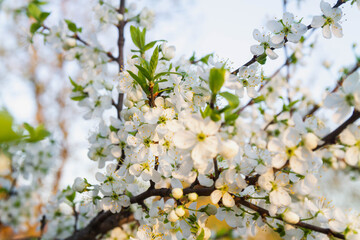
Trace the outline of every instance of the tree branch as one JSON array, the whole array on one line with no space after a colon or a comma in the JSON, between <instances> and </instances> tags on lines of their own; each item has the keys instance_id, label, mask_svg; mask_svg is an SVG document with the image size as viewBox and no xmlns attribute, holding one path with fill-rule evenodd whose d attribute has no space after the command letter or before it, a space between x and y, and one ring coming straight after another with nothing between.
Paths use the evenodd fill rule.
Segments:
<instances>
[{"instance_id":1,"label":"tree branch","mask_svg":"<svg viewBox=\"0 0 360 240\"><path fill-rule=\"evenodd\" d=\"M83 240L87 239L90 240L95 239L97 235L104 234L114 228L122 224L130 222L135 220L133 215L129 209L123 209L120 213L114 214L110 212L101 212L84 228L75 233L71 236L66 239L69 240ZM149 188L148 190L136 196L131 197L130 201L132 204L139 203L143 202L147 198L155 196L166 197L170 197L171 191L173 189L169 188L153 189ZM302 222L298 222L297 224L290 224L296 227L306 228L317 232L335 236L339 238L344 239L344 235L334 232L327 228L323 228ZM241 197L235 196L235 202L239 204L249 208L259 213L263 217L270 217L269 211L247 201L245 197ZM194 188L187 187L183 191L184 195L195 192L200 196L210 196L213 191L215 190L215 186L209 187L205 187L198 185ZM281 221L285 221L279 216L274 217Z\"/></svg>"},{"instance_id":2,"label":"tree branch","mask_svg":"<svg viewBox=\"0 0 360 240\"><path fill-rule=\"evenodd\" d=\"M360 68L360 61L358 61L356 65L348 72L344 73L337 82L336 86L334 88L330 93L330 94L336 92L343 83L346 78L350 75L356 71ZM320 109L320 105L316 104L307 112L303 118L304 121L308 115L309 116L310 116Z\"/></svg>"},{"instance_id":3,"label":"tree branch","mask_svg":"<svg viewBox=\"0 0 360 240\"><path fill-rule=\"evenodd\" d=\"M323 228L313 225L301 221L295 224L286 223L292 225L295 227L299 227L309 229L316 232L322 233L327 235L331 235L338 238L343 239L345 239L345 236L343 234L335 232L328 228ZM247 201L242 197L235 197L235 202L244 206L258 213L263 217L268 217L270 216L269 211L263 208L251 203ZM275 219L285 222L280 216L276 216Z\"/></svg>"},{"instance_id":4,"label":"tree branch","mask_svg":"<svg viewBox=\"0 0 360 240\"><path fill-rule=\"evenodd\" d=\"M118 47L118 57L116 58L119 68L119 72L122 72L124 69L124 45L125 41L124 34L124 28L127 22L124 20L120 21L119 21L117 26L118 32L118 39L117 43ZM118 119L121 119L121 113L123 106L124 95L123 93L119 93L118 98L118 100L115 106L116 107ZM120 4L119 13L123 15L124 15L125 11L125 0L120 0Z\"/></svg>"},{"instance_id":5,"label":"tree branch","mask_svg":"<svg viewBox=\"0 0 360 240\"><path fill-rule=\"evenodd\" d=\"M314 150L315 151L329 144L331 144L335 143L336 139L341 132L349 125L353 123L360 118L360 112L355 109L354 109L353 113L350 118L333 131L331 132L323 138L322 137L322 141L324 141L324 143L316 147Z\"/></svg>"},{"instance_id":6,"label":"tree branch","mask_svg":"<svg viewBox=\"0 0 360 240\"><path fill-rule=\"evenodd\" d=\"M230 73L235 75L238 74L241 68L242 67L247 66L245 67L249 66L257 61L257 58L260 57L256 55L252 55L254 56L247 62L232 72ZM239 114L247 107L254 104L254 102L252 98L247 104L237 111L237 114ZM345 0L338 0L336 4L332 7L334 8L338 7L345 3L347 1ZM291 59L287 58L285 64L285 65L289 65ZM313 29L314 29L311 25L310 23L307 27L308 30ZM265 84L260 87L259 91L261 90L263 86L267 84L267 81ZM285 37L284 46L287 42L287 40ZM284 65L282 65L279 70L280 71L283 66L284 68ZM276 49L272 47L271 50L275 50ZM272 75L276 75L278 72L275 74ZM284 5L286 2L285 0ZM270 78L271 80L271 77Z\"/></svg>"}]
</instances>

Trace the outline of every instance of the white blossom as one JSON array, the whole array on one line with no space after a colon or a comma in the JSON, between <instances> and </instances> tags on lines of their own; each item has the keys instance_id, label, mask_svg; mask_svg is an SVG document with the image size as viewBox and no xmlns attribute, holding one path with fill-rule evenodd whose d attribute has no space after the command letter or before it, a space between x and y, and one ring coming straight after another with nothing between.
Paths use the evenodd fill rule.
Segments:
<instances>
[{"instance_id":1,"label":"white blossom","mask_svg":"<svg viewBox=\"0 0 360 240\"><path fill-rule=\"evenodd\" d=\"M332 8L330 4L322 0L320 4L321 11L323 12L323 16L314 16L311 25L312 27L317 28L322 27L322 33L325 38L331 38L332 35L331 32L337 37L339 38L343 36L341 24L340 26L339 22L342 16L342 12L340 8Z\"/></svg>"}]
</instances>

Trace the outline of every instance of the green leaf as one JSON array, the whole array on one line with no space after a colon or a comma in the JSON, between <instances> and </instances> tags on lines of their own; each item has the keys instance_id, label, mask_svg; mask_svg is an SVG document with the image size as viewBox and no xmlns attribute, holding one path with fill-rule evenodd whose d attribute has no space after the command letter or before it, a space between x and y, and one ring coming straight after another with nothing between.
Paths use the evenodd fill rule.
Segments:
<instances>
[{"instance_id":1,"label":"green leaf","mask_svg":"<svg viewBox=\"0 0 360 240\"><path fill-rule=\"evenodd\" d=\"M238 107L239 103L240 103L239 98L235 95L229 92L223 92L219 94L221 96L225 98L228 102L231 108L233 109L237 107Z\"/></svg>"},{"instance_id":2,"label":"green leaf","mask_svg":"<svg viewBox=\"0 0 360 240\"><path fill-rule=\"evenodd\" d=\"M298 100L290 102L290 104L288 105L290 109L298 102L300 101Z\"/></svg>"},{"instance_id":3,"label":"green leaf","mask_svg":"<svg viewBox=\"0 0 360 240\"><path fill-rule=\"evenodd\" d=\"M41 11L37 5L33 3L30 3L28 6L28 11L29 15L33 17L37 20L39 20L40 14L41 16Z\"/></svg>"},{"instance_id":4,"label":"green leaf","mask_svg":"<svg viewBox=\"0 0 360 240\"><path fill-rule=\"evenodd\" d=\"M144 91L144 92L148 94L149 93L148 86L145 80L146 79L139 78L136 74L135 75L132 71L128 70L127 71L131 76L141 87Z\"/></svg>"},{"instance_id":5,"label":"green leaf","mask_svg":"<svg viewBox=\"0 0 360 240\"><path fill-rule=\"evenodd\" d=\"M154 49L150 62L150 69L151 73L150 71L151 76L154 76L155 71L158 63L159 53L159 48L158 46Z\"/></svg>"},{"instance_id":6,"label":"green leaf","mask_svg":"<svg viewBox=\"0 0 360 240\"><path fill-rule=\"evenodd\" d=\"M260 111L261 115L264 115L265 113L265 111L261 106L257 109Z\"/></svg>"},{"instance_id":7,"label":"green leaf","mask_svg":"<svg viewBox=\"0 0 360 240\"><path fill-rule=\"evenodd\" d=\"M195 62L195 58L196 60L195 56L195 52L193 52L193 53L189 60L191 63Z\"/></svg>"},{"instance_id":8,"label":"green leaf","mask_svg":"<svg viewBox=\"0 0 360 240\"><path fill-rule=\"evenodd\" d=\"M33 34L41 27L41 24L38 22L34 22L36 23L32 23L30 27L30 31L32 35Z\"/></svg>"},{"instance_id":9,"label":"green leaf","mask_svg":"<svg viewBox=\"0 0 360 240\"><path fill-rule=\"evenodd\" d=\"M141 62L141 66L144 68L150 73L150 66L149 62L142 58L139 58L139 59Z\"/></svg>"},{"instance_id":10,"label":"green leaf","mask_svg":"<svg viewBox=\"0 0 360 240\"><path fill-rule=\"evenodd\" d=\"M88 95L84 95L86 94L78 96L71 97L72 100L75 101L80 101L88 97Z\"/></svg>"},{"instance_id":11,"label":"green leaf","mask_svg":"<svg viewBox=\"0 0 360 240\"><path fill-rule=\"evenodd\" d=\"M201 58L200 61L206 64L208 64L208 61L209 57L213 56L213 53L209 54L208 54Z\"/></svg>"},{"instance_id":12,"label":"green leaf","mask_svg":"<svg viewBox=\"0 0 360 240\"><path fill-rule=\"evenodd\" d=\"M137 67L141 74L150 81L152 81L152 78L150 74L146 69L139 65L136 65L135 63L135 67Z\"/></svg>"},{"instance_id":13,"label":"green leaf","mask_svg":"<svg viewBox=\"0 0 360 240\"><path fill-rule=\"evenodd\" d=\"M293 53L292 55L291 53L290 59L290 63L295 64L299 61L298 60L295 53Z\"/></svg>"},{"instance_id":14,"label":"green leaf","mask_svg":"<svg viewBox=\"0 0 360 240\"><path fill-rule=\"evenodd\" d=\"M265 99L266 98L262 95L259 96L253 99L254 104L255 103L258 103L264 101Z\"/></svg>"},{"instance_id":15,"label":"green leaf","mask_svg":"<svg viewBox=\"0 0 360 240\"><path fill-rule=\"evenodd\" d=\"M76 195L76 194L75 190L72 194L66 196L66 199L70 201L72 204L74 200Z\"/></svg>"},{"instance_id":16,"label":"green leaf","mask_svg":"<svg viewBox=\"0 0 360 240\"><path fill-rule=\"evenodd\" d=\"M139 34L140 38L139 40L140 44L140 49L143 49L145 45L146 30L146 28L144 28L142 32Z\"/></svg>"},{"instance_id":17,"label":"green leaf","mask_svg":"<svg viewBox=\"0 0 360 240\"><path fill-rule=\"evenodd\" d=\"M228 111L232 109L230 106L231 105L228 105L223 108L217 111L220 113L220 114L226 112L224 111Z\"/></svg>"},{"instance_id":18,"label":"green leaf","mask_svg":"<svg viewBox=\"0 0 360 240\"><path fill-rule=\"evenodd\" d=\"M157 41L153 41L149 43L144 46L143 50L146 51L150 49L155 45Z\"/></svg>"},{"instance_id":19,"label":"green leaf","mask_svg":"<svg viewBox=\"0 0 360 240\"><path fill-rule=\"evenodd\" d=\"M261 55L256 58L256 61L262 65L264 65L266 62L267 57L266 53L265 53Z\"/></svg>"},{"instance_id":20,"label":"green leaf","mask_svg":"<svg viewBox=\"0 0 360 240\"><path fill-rule=\"evenodd\" d=\"M239 116L239 114L233 113L230 112L232 111L226 111L225 114L225 122L228 124L233 124Z\"/></svg>"},{"instance_id":21,"label":"green leaf","mask_svg":"<svg viewBox=\"0 0 360 240\"><path fill-rule=\"evenodd\" d=\"M287 112L291 110L292 108L299 100L295 100L297 101L293 101L288 104L290 105L283 104L283 108L282 111Z\"/></svg>"},{"instance_id":22,"label":"green leaf","mask_svg":"<svg viewBox=\"0 0 360 240\"><path fill-rule=\"evenodd\" d=\"M13 119L11 115L6 111L2 110L0 110L0 143L5 142L7 142L19 139L22 136L19 134L14 132L12 128L13 126Z\"/></svg>"},{"instance_id":23,"label":"green leaf","mask_svg":"<svg viewBox=\"0 0 360 240\"><path fill-rule=\"evenodd\" d=\"M197 240L203 240L205 235L205 233L204 229L202 229L200 234L199 235L196 239Z\"/></svg>"},{"instance_id":24,"label":"green leaf","mask_svg":"<svg viewBox=\"0 0 360 240\"><path fill-rule=\"evenodd\" d=\"M36 4L37 6L49 4L48 3L47 1L33 0L32 1L32 3Z\"/></svg>"},{"instance_id":25,"label":"green leaf","mask_svg":"<svg viewBox=\"0 0 360 240\"><path fill-rule=\"evenodd\" d=\"M156 93L159 91L159 84L157 83L155 83L153 88L153 92Z\"/></svg>"},{"instance_id":26,"label":"green leaf","mask_svg":"<svg viewBox=\"0 0 360 240\"><path fill-rule=\"evenodd\" d=\"M280 237L281 237L285 236L286 232L285 234L285 230L284 226L278 223L277 224L278 228L275 229L274 228L275 232L279 233Z\"/></svg>"},{"instance_id":27,"label":"green leaf","mask_svg":"<svg viewBox=\"0 0 360 240\"><path fill-rule=\"evenodd\" d=\"M65 21L67 25L69 30L75 33L76 33L78 29L77 28L76 24L70 20L65 19Z\"/></svg>"},{"instance_id":28,"label":"green leaf","mask_svg":"<svg viewBox=\"0 0 360 240\"><path fill-rule=\"evenodd\" d=\"M24 123L24 128L29 132L29 136L26 139L27 142L35 142L40 141L44 139L48 136L50 135L50 131L49 133L42 124L40 125L36 128L33 127L27 123Z\"/></svg>"},{"instance_id":29,"label":"green leaf","mask_svg":"<svg viewBox=\"0 0 360 240\"><path fill-rule=\"evenodd\" d=\"M75 92L79 92L77 91L82 92L84 89L84 87L75 83L72 79L73 78L69 77L70 82L73 87L74 87L72 91Z\"/></svg>"},{"instance_id":30,"label":"green leaf","mask_svg":"<svg viewBox=\"0 0 360 240\"><path fill-rule=\"evenodd\" d=\"M136 46L140 49L141 49L140 38L140 32L139 28L133 27L135 26L130 26L130 32L132 40L135 45Z\"/></svg>"},{"instance_id":31,"label":"green leaf","mask_svg":"<svg viewBox=\"0 0 360 240\"><path fill-rule=\"evenodd\" d=\"M182 74L177 72L163 72L161 73L157 73L159 74L155 75L154 80L155 80L161 77L162 76L170 74L176 74L182 76Z\"/></svg>"},{"instance_id":32,"label":"green leaf","mask_svg":"<svg viewBox=\"0 0 360 240\"><path fill-rule=\"evenodd\" d=\"M39 17L39 21L41 22L45 21L50 14L50 12L42 12Z\"/></svg>"},{"instance_id":33,"label":"green leaf","mask_svg":"<svg viewBox=\"0 0 360 240\"><path fill-rule=\"evenodd\" d=\"M211 119L216 122L220 120L221 120L221 116L216 110L212 110L210 116Z\"/></svg>"},{"instance_id":34,"label":"green leaf","mask_svg":"<svg viewBox=\"0 0 360 240\"><path fill-rule=\"evenodd\" d=\"M200 108L200 110L202 117L202 118L206 118L206 117L210 116L210 115L212 111L212 108L211 110L210 105L207 105L207 106L203 112Z\"/></svg>"},{"instance_id":35,"label":"green leaf","mask_svg":"<svg viewBox=\"0 0 360 240\"><path fill-rule=\"evenodd\" d=\"M215 94L219 91L223 85L225 81L225 77L226 71L225 69L213 68L210 71L209 82L209 86L211 91Z\"/></svg>"},{"instance_id":36,"label":"green leaf","mask_svg":"<svg viewBox=\"0 0 360 240\"><path fill-rule=\"evenodd\" d=\"M164 79L160 79L162 80L154 81L156 83L166 82L168 80Z\"/></svg>"}]
</instances>

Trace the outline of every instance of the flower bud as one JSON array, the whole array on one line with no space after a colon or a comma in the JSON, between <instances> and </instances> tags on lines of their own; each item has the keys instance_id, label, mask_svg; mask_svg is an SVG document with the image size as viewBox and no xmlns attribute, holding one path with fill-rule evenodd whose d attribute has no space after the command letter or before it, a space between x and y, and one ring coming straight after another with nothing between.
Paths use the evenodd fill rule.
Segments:
<instances>
[{"instance_id":1,"label":"flower bud","mask_svg":"<svg viewBox=\"0 0 360 240\"><path fill-rule=\"evenodd\" d=\"M183 190L180 188L176 188L172 189L172 194L175 199L180 199L183 195Z\"/></svg>"},{"instance_id":2,"label":"flower bud","mask_svg":"<svg viewBox=\"0 0 360 240\"><path fill-rule=\"evenodd\" d=\"M76 46L76 39L72 38L66 38L64 42L65 44L65 48L71 48Z\"/></svg>"},{"instance_id":3,"label":"flower bud","mask_svg":"<svg viewBox=\"0 0 360 240\"><path fill-rule=\"evenodd\" d=\"M188 197L189 201L196 201L198 197L197 193L191 193L187 195L189 196Z\"/></svg>"},{"instance_id":4,"label":"flower bud","mask_svg":"<svg viewBox=\"0 0 360 240\"><path fill-rule=\"evenodd\" d=\"M116 15L118 21L123 21L124 19L124 15L119 13Z\"/></svg>"},{"instance_id":5,"label":"flower bud","mask_svg":"<svg viewBox=\"0 0 360 240\"><path fill-rule=\"evenodd\" d=\"M179 220L179 218L175 211L176 210L172 210L169 214L167 218L170 222L177 222L175 221Z\"/></svg>"},{"instance_id":6,"label":"flower bud","mask_svg":"<svg viewBox=\"0 0 360 240\"><path fill-rule=\"evenodd\" d=\"M74 181L74 183L72 187L73 190L81 193L82 192L84 191L87 185L84 179L80 177L77 177Z\"/></svg>"},{"instance_id":7,"label":"flower bud","mask_svg":"<svg viewBox=\"0 0 360 240\"><path fill-rule=\"evenodd\" d=\"M318 144L318 140L319 140L317 136L315 134L311 133L308 133L304 135L304 139L305 147L311 150L315 149L316 148Z\"/></svg>"},{"instance_id":8,"label":"flower bud","mask_svg":"<svg viewBox=\"0 0 360 240\"><path fill-rule=\"evenodd\" d=\"M211 216L209 215L215 215L217 212L217 207L214 205L209 205L211 204L207 205L205 208L205 213L206 211L207 215Z\"/></svg>"},{"instance_id":9,"label":"flower bud","mask_svg":"<svg viewBox=\"0 0 360 240\"><path fill-rule=\"evenodd\" d=\"M181 217L185 215L185 210L183 206L178 206L175 210L176 215L179 217Z\"/></svg>"},{"instance_id":10,"label":"flower bud","mask_svg":"<svg viewBox=\"0 0 360 240\"><path fill-rule=\"evenodd\" d=\"M124 104L126 107L131 108L134 106L133 102L128 100L129 99L125 99Z\"/></svg>"},{"instance_id":11,"label":"flower bud","mask_svg":"<svg viewBox=\"0 0 360 240\"><path fill-rule=\"evenodd\" d=\"M291 224L295 224L299 222L300 219L298 215L295 213L289 210L283 213L283 219L287 222Z\"/></svg>"},{"instance_id":12,"label":"flower bud","mask_svg":"<svg viewBox=\"0 0 360 240\"><path fill-rule=\"evenodd\" d=\"M161 50L163 54L163 57L168 60L169 60L175 57L175 53L176 49L175 46L166 46L166 43L163 43L161 47Z\"/></svg>"},{"instance_id":13,"label":"flower bud","mask_svg":"<svg viewBox=\"0 0 360 240\"><path fill-rule=\"evenodd\" d=\"M220 148L220 155L226 159L231 159L236 156L237 152L238 154L239 147L236 143L235 141L231 140L225 140L227 141L222 141Z\"/></svg>"}]
</instances>

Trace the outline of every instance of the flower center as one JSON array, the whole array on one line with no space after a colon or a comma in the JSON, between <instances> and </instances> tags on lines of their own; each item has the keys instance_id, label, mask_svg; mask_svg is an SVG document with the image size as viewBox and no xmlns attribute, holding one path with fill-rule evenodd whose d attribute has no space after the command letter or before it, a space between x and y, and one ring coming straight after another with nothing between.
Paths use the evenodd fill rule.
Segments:
<instances>
[{"instance_id":1,"label":"flower center","mask_svg":"<svg viewBox=\"0 0 360 240\"><path fill-rule=\"evenodd\" d=\"M284 34L286 35L293 32L291 30L288 26L285 26L283 30Z\"/></svg>"},{"instance_id":2,"label":"flower center","mask_svg":"<svg viewBox=\"0 0 360 240\"><path fill-rule=\"evenodd\" d=\"M170 143L167 139L163 144L163 146L167 149L171 148L170 147Z\"/></svg>"},{"instance_id":3,"label":"flower center","mask_svg":"<svg viewBox=\"0 0 360 240\"><path fill-rule=\"evenodd\" d=\"M355 100L353 95L351 94L349 94L345 96L345 100L349 106L354 106L354 102Z\"/></svg>"},{"instance_id":4,"label":"flower center","mask_svg":"<svg viewBox=\"0 0 360 240\"><path fill-rule=\"evenodd\" d=\"M111 199L114 200L118 200L119 197L114 191L111 196Z\"/></svg>"},{"instance_id":5,"label":"flower center","mask_svg":"<svg viewBox=\"0 0 360 240\"><path fill-rule=\"evenodd\" d=\"M200 132L197 136L197 140L200 142L204 141L206 139L206 135L205 134L201 132L201 134Z\"/></svg>"},{"instance_id":6,"label":"flower center","mask_svg":"<svg viewBox=\"0 0 360 240\"><path fill-rule=\"evenodd\" d=\"M292 157L294 154L295 148L287 148L286 151L286 155L287 153L288 157Z\"/></svg>"},{"instance_id":7,"label":"flower center","mask_svg":"<svg viewBox=\"0 0 360 240\"><path fill-rule=\"evenodd\" d=\"M145 138L144 141L144 145L149 148L150 147L150 143L152 142L150 138Z\"/></svg>"},{"instance_id":8,"label":"flower center","mask_svg":"<svg viewBox=\"0 0 360 240\"><path fill-rule=\"evenodd\" d=\"M323 25L329 25L334 23L334 20L332 18L328 17L325 19L325 24Z\"/></svg>"},{"instance_id":9,"label":"flower center","mask_svg":"<svg viewBox=\"0 0 360 240\"><path fill-rule=\"evenodd\" d=\"M105 183L108 182L113 183L115 180L111 175L109 176L106 177L108 178L104 181Z\"/></svg>"},{"instance_id":10,"label":"flower center","mask_svg":"<svg viewBox=\"0 0 360 240\"><path fill-rule=\"evenodd\" d=\"M160 116L158 122L158 124L166 123L166 119L167 120L165 116Z\"/></svg>"}]
</instances>

